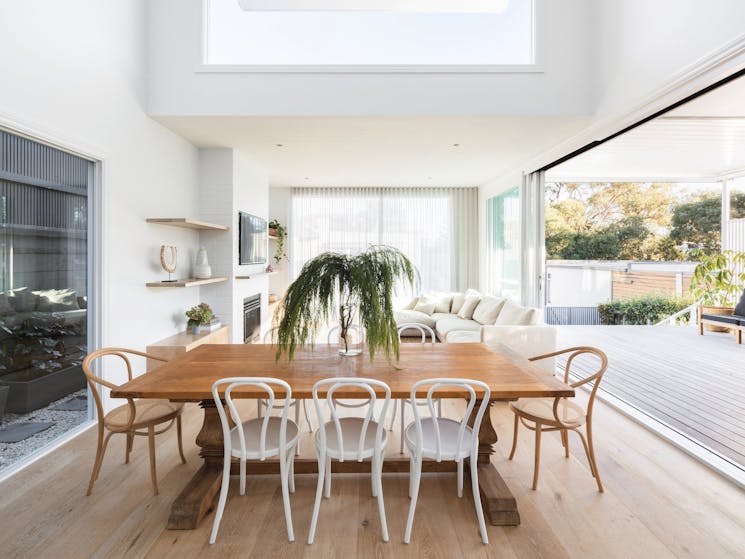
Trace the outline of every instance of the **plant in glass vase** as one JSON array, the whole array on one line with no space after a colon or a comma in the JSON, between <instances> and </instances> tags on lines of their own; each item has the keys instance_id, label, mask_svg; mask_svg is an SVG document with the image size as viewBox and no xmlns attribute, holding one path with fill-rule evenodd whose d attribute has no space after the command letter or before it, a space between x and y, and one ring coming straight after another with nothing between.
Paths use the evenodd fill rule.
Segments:
<instances>
[{"instance_id":1,"label":"plant in glass vase","mask_svg":"<svg viewBox=\"0 0 745 559\"><path fill-rule=\"evenodd\" d=\"M187 320L187 327L191 332L193 334L198 334L200 325L205 324L209 324L214 315L213 311L209 305L205 303L201 303L198 305L193 307L186 312Z\"/></svg>"},{"instance_id":2,"label":"plant in glass vase","mask_svg":"<svg viewBox=\"0 0 745 559\"><path fill-rule=\"evenodd\" d=\"M330 252L322 253L306 263L296 280L291 284L277 308L276 317L278 323L277 338L277 360L285 353L292 359L297 348L315 340L320 330L332 318L332 313L338 311L340 348L340 353L347 353L350 348L351 330L358 315L372 361L376 352L381 351L388 361L399 357L399 340L393 312L393 292L397 282L403 282L413 287L416 275L415 269L407 257L397 249L385 246L374 246L357 255L353 256Z\"/></svg>"}]
</instances>

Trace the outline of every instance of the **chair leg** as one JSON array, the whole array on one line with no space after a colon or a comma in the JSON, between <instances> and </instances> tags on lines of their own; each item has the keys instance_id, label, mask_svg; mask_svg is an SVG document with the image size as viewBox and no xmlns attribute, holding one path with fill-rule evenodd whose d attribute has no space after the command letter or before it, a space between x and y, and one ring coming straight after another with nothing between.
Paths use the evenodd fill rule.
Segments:
<instances>
[{"instance_id":1,"label":"chair leg","mask_svg":"<svg viewBox=\"0 0 745 559\"><path fill-rule=\"evenodd\" d=\"M219 528L219 527L226 503L230 479L231 456L226 452L224 462L223 473L219 498L209 542L209 543L214 545Z\"/></svg>"},{"instance_id":2,"label":"chair leg","mask_svg":"<svg viewBox=\"0 0 745 559\"><path fill-rule=\"evenodd\" d=\"M462 498L463 494L463 460L459 460L457 463L457 490L458 498Z\"/></svg>"},{"instance_id":3,"label":"chair leg","mask_svg":"<svg viewBox=\"0 0 745 559\"><path fill-rule=\"evenodd\" d=\"M130 455L132 450L134 437L134 432L128 432L126 433L125 456L125 464L129 464L130 460Z\"/></svg>"},{"instance_id":4,"label":"chair leg","mask_svg":"<svg viewBox=\"0 0 745 559\"><path fill-rule=\"evenodd\" d=\"M246 483L246 460L244 455L239 461L239 493L241 496L245 495Z\"/></svg>"},{"instance_id":5,"label":"chair leg","mask_svg":"<svg viewBox=\"0 0 745 559\"><path fill-rule=\"evenodd\" d=\"M90 496L92 492L93 486L98 477L108 442L113 433L109 432L104 439L103 432L104 429L102 424L99 424L97 448L93 469L87 492L87 496Z\"/></svg>"},{"instance_id":6,"label":"chair leg","mask_svg":"<svg viewBox=\"0 0 745 559\"><path fill-rule=\"evenodd\" d=\"M561 439L565 452L565 458L569 458L569 452L568 433L566 429L563 429L560 431L561 435Z\"/></svg>"},{"instance_id":7,"label":"chair leg","mask_svg":"<svg viewBox=\"0 0 745 559\"><path fill-rule=\"evenodd\" d=\"M400 454L404 454L404 440L405 418L405 411L406 407L405 404L405 400L402 399L400 402Z\"/></svg>"},{"instance_id":8,"label":"chair leg","mask_svg":"<svg viewBox=\"0 0 745 559\"><path fill-rule=\"evenodd\" d=\"M377 497L383 542L389 542L389 537L387 523L384 505L382 485L382 468L383 456L376 452L375 468L371 471L374 488L373 495Z\"/></svg>"},{"instance_id":9,"label":"chair leg","mask_svg":"<svg viewBox=\"0 0 745 559\"><path fill-rule=\"evenodd\" d=\"M536 423L535 434L535 452L534 473L532 489L535 490L537 489L539 473L540 463L540 449L541 443L542 423Z\"/></svg>"},{"instance_id":10,"label":"chair leg","mask_svg":"<svg viewBox=\"0 0 745 559\"><path fill-rule=\"evenodd\" d=\"M324 487L324 484L326 457L323 451L318 454L318 477L316 495L308 538L308 544L313 544L317 523L321 499Z\"/></svg>"},{"instance_id":11,"label":"chair leg","mask_svg":"<svg viewBox=\"0 0 745 559\"><path fill-rule=\"evenodd\" d=\"M405 532L404 543L409 544L410 540L417 501L420 484L422 461L420 456L413 460L414 466L410 474L413 478L411 494L411 499L407 521Z\"/></svg>"},{"instance_id":12,"label":"chair leg","mask_svg":"<svg viewBox=\"0 0 745 559\"><path fill-rule=\"evenodd\" d=\"M312 432L312 424L310 418L310 417L307 406L307 401L303 399L302 403L305 417L308 427L308 432Z\"/></svg>"},{"instance_id":13,"label":"chair leg","mask_svg":"<svg viewBox=\"0 0 745 559\"><path fill-rule=\"evenodd\" d=\"M148 439L150 463L151 480L153 489L153 493L156 497L159 493L158 491L156 470L155 447L155 425L148 425Z\"/></svg>"},{"instance_id":14,"label":"chair leg","mask_svg":"<svg viewBox=\"0 0 745 559\"><path fill-rule=\"evenodd\" d=\"M483 544L488 544L488 539L481 500L478 479L478 455L475 449L471 454L470 461L471 477L473 497L477 515L478 522Z\"/></svg>"},{"instance_id":15,"label":"chair leg","mask_svg":"<svg viewBox=\"0 0 745 559\"><path fill-rule=\"evenodd\" d=\"M295 453L292 451L290 451L288 459L289 459L289 487L290 493L295 493L294 465L295 459Z\"/></svg>"},{"instance_id":16,"label":"chair leg","mask_svg":"<svg viewBox=\"0 0 745 559\"><path fill-rule=\"evenodd\" d=\"M331 494L331 458L327 458L325 468L325 498L330 498Z\"/></svg>"},{"instance_id":17,"label":"chair leg","mask_svg":"<svg viewBox=\"0 0 745 559\"><path fill-rule=\"evenodd\" d=\"M182 464L186 464L186 460L183 449L182 434L182 422L180 414L176 419L177 432L178 446L179 453L181 458Z\"/></svg>"},{"instance_id":18,"label":"chair leg","mask_svg":"<svg viewBox=\"0 0 745 559\"><path fill-rule=\"evenodd\" d=\"M301 401L296 399L294 404L295 412L295 423L298 427L298 431L300 424L299 418L300 420L300 409ZM296 455L300 456L300 450L299 439L298 442L295 446L295 451Z\"/></svg>"},{"instance_id":19,"label":"chair leg","mask_svg":"<svg viewBox=\"0 0 745 559\"><path fill-rule=\"evenodd\" d=\"M410 459L409 480L409 489L408 494L410 499L412 497L415 465L415 461L413 455L410 455Z\"/></svg>"},{"instance_id":20,"label":"chair leg","mask_svg":"<svg viewBox=\"0 0 745 559\"><path fill-rule=\"evenodd\" d=\"M396 416L399 399L394 399L393 411L392 414L389 427L389 431L393 431L394 424Z\"/></svg>"},{"instance_id":21,"label":"chair leg","mask_svg":"<svg viewBox=\"0 0 745 559\"><path fill-rule=\"evenodd\" d=\"M592 430L589 423L586 425L587 429L587 442L580 431L576 430L582 441L589 463L591 472L596 481L599 492L603 493L604 489L598 473L594 452L594 448L592 444Z\"/></svg>"},{"instance_id":22,"label":"chair leg","mask_svg":"<svg viewBox=\"0 0 745 559\"><path fill-rule=\"evenodd\" d=\"M294 542L294 533L292 521L289 494L289 482L288 478L289 468L287 462L287 458L282 451L280 458L280 475L284 509L288 539L290 542Z\"/></svg>"},{"instance_id":23,"label":"chair leg","mask_svg":"<svg viewBox=\"0 0 745 559\"><path fill-rule=\"evenodd\" d=\"M372 497L377 497L377 485L376 481L377 463L377 455L378 454L374 453L371 460L371 479L372 493Z\"/></svg>"},{"instance_id":24,"label":"chair leg","mask_svg":"<svg viewBox=\"0 0 745 559\"><path fill-rule=\"evenodd\" d=\"M514 424L513 439L513 443L511 451L509 456L509 460L512 460L514 456L516 450L518 439L519 422L519 418L517 414L514 414Z\"/></svg>"}]
</instances>

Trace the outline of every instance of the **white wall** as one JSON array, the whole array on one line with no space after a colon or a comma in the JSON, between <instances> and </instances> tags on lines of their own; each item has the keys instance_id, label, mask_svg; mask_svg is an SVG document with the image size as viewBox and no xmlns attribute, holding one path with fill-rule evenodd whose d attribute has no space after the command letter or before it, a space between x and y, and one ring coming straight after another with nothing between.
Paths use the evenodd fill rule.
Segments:
<instances>
[{"instance_id":1,"label":"white wall","mask_svg":"<svg viewBox=\"0 0 745 559\"><path fill-rule=\"evenodd\" d=\"M207 252L214 276L228 276L227 282L206 285L201 287L201 298L210 305L223 324L230 326L232 343L243 343L243 298L259 293L262 297L262 329L267 329L269 320L267 304L268 276L263 273L265 265L238 265L238 250L239 244L238 211L244 211L267 219L269 210L268 176L249 159L238 151L228 148L199 149L199 168L200 214L203 219L230 227L230 231L226 233L212 232L202 234L201 241ZM249 279L235 279L239 276L256 276Z\"/></svg>"},{"instance_id":2,"label":"white wall","mask_svg":"<svg viewBox=\"0 0 745 559\"><path fill-rule=\"evenodd\" d=\"M589 268L552 266L548 264L546 268L547 280L547 305L552 306L574 306L578 307L593 306L610 301L612 296L612 271Z\"/></svg>"},{"instance_id":3,"label":"white wall","mask_svg":"<svg viewBox=\"0 0 745 559\"><path fill-rule=\"evenodd\" d=\"M628 108L664 85L674 76L710 54L745 34L745 3L740 0L656 0L597 0L592 3L592 87L596 114L603 115Z\"/></svg>"},{"instance_id":4,"label":"white wall","mask_svg":"<svg viewBox=\"0 0 745 559\"><path fill-rule=\"evenodd\" d=\"M146 345L184 328L184 311L200 299L197 289L147 289L144 283L166 277L158 263L159 244L165 243L179 246L179 275L189 275L197 237L194 232L146 224L145 217L194 216L197 208L196 174L197 158L196 148L146 116L143 109L145 90L143 69L145 38L145 4L143 0L65 0L20 0L0 2L0 80L0 124L40 135L103 160L103 266L104 292L99 295L103 313L102 344L144 349Z\"/></svg>"},{"instance_id":5,"label":"white wall","mask_svg":"<svg viewBox=\"0 0 745 559\"><path fill-rule=\"evenodd\" d=\"M289 232L291 225L290 221L291 207L291 188L279 187L271 187L269 190L269 213L270 219L276 219L282 224L288 227L288 237L285 244L285 249L291 260L292 256L289 244ZM290 283L290 271L291 265L289 261L283 261L277 265L273 258L276 247L276 241L270 241L269 249L270 261L277 274L270 277L269 282L269 291L281 297L283 295Z\"/></svg>"},{"instance_id":6,"label":"white wall","mask_svg":"<svg viewBox=\"0 0 745 559\"><path fill-rule=\"evenodd\" d=\"M201 0L151 0L149 110L152 115L414 115L581 115L590 113L589 65L591 45L588 31L591 0L539 0L545 7L543 15L544 71L539 73L465 74L336 74L196 73L201 41Z\"/></svg>"}]
</instances>

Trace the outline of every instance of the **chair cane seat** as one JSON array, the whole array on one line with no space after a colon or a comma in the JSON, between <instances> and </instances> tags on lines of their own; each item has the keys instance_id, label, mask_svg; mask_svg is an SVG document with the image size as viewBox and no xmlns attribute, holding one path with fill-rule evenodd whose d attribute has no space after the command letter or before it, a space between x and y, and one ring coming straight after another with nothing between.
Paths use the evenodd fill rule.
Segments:
<instances>
[{"instance_id":1,"label":"chair cane seat","mask_svg":"<svg viewBox=\"0 0 745 559\"><path fill-rule=\"evenodd\" d=\"M558 425L553 410L555 398L523 398L511 404L511 408L520 415L527 417L529 419L538 420L546 424L551 424ZM577 427L583 425L586 421L586 415L583 407L572 401L566 398L561 398L558 405L557 414L562 423L569 426Z\"/></svg>"},{"instance_id":2,"label":"chair cane seat","mask_svg":"<svg viewBox=\"0 0 745 559\"><path fill-rule=\"evenodd\" d=\"M141 399L139 400L134 400L135 408L135 416L132 426L136 427L168 420L175 413L180 411L183 407L183 403L174 403L164 399ZM105 426L111 430L119 430L124 429L128 426L130 415L130 407L128 403L113 410L107 414L104 419Z\"/></svg>"}]
</instances>

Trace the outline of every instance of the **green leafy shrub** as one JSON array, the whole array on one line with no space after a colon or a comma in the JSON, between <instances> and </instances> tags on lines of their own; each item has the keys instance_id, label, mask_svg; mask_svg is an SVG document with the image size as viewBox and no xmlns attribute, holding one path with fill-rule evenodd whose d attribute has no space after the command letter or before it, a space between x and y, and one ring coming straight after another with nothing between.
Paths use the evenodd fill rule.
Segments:
<instances>
[{"instance_id":1,"label":"green leafy shrub","mask_svg":"<svg viewBox=\"0 0 745 559\"><path fill-rule=\"evenodd\" d=\"M658 296L646 296L638 298L623 300L618 300L598 305L601 322L605 325L644 325L657 323L693 304L693 299ZM688 321L688 316L684 316L679 319L684 323Z\"/></svg>"}]
</instances>

